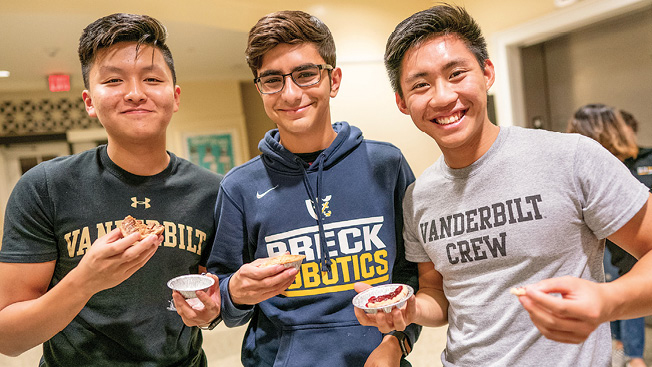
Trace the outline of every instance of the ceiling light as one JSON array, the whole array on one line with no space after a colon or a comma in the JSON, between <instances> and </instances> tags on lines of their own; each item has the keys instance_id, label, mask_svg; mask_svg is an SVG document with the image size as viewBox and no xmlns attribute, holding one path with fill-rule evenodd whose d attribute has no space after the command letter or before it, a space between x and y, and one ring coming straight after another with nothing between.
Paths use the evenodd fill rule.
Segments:
<instances>
[{"instance_id":1,"label":"ceiling light","mask_svg":"<svg viewBox=\"0 0 652 367\"><path fill-rule=\"evenodd\" d=\"M5 70L0 70L0 78L3 77L8 77L10 76L10 72Z\"/></svg>"}]
</instances>

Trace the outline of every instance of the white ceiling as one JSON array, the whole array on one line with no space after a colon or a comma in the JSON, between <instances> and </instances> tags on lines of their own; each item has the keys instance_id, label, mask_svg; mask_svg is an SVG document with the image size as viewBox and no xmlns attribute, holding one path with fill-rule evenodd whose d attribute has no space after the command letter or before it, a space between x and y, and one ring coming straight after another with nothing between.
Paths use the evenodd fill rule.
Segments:
<instances>
[{"instance_id":1,"label":"white ceiling","mask_svg":"<svg viewBox=\"0 0 652 367\"><path fill-rule=\"evenodd\" d=\"M78 14L13 13L0 15L0 70L8 70L12 75L8 78L0 78L0 92L19 90L47 90L47 75L55 73L70 74L72 85L81 88L82 84L80 67L77 51L78 40L83 28L97 17ZM251 73L244 60L243 54L247 37L246 32L226 30L205 25L168 21L164 21L169 33L168 43L173 53L178 80L183 81L214 79L251 79Z\"/></svg>"},{"instance_id":2,"label":"white ceiling","mask_svg":"<svg viewBox=\"0 0 652 367\"><path fill-rule=\"evenodd\" d=\"M431 4L429 0L319 0L196 0L186 1L156 0L91 2L80 0L26 0L16 1L4 0L0 6L0 70L9 70L12 76L0 79L0 92L47 90L47 75L54 73L70 74L73 88L82 89L80 66L76 51L81 30L90 23L104 15L119 12L147 14L160 20L169 30L169 45L173 53L179 83L197 80L248 80L252 77L243 55L249 29L260 17L273 11L288 9L301 9L319 17L328 24L338 41L338 54L344 50L347 54L366 53L365 48L382 49L386 38L395 24L406 16ZM352 45L347 45L347 37Z\"/></svg>"}]
</instances>

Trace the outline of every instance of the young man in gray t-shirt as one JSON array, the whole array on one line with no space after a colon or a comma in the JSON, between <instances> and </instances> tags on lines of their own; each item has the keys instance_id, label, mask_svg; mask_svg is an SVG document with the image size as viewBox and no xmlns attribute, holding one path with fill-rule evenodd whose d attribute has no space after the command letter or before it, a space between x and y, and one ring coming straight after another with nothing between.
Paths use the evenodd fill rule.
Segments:
<instances>
[{"instance_id":1,"label":"young man in gray t-shirt","mask_svg":"<svg viewBox=\"0 0 652 367\"><path fill-rule=\"evenodd\" d=\"M432 327L448 324L447 346L441 357L444 366L610 366L610 335L607 321L652 314L652 254L652 231L652 220L648 212L649 190L633 178L624 165L596 143L581 136L494 125L488 118L486 96L496 77L480 29L464 9L443 4L415 14L398 25L388 40L385 61L401 112L409 114L417 127L435 140L444 155L408 188L404 201L406 259L419 263L419 290L403 309L372 315L356 312L363 325L375 325L384 333L414 323ZM631 272L614 282L604 283L602 263L605 237L641 259ZM511 288L525 287L518 297L509 293Z\"/></svg>"}]
</instances>

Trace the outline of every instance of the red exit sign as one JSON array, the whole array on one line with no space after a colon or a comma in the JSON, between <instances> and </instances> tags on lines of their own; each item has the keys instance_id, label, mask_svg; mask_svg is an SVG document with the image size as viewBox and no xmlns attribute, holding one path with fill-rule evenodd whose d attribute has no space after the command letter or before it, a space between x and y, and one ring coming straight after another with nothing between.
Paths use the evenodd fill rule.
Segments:
<instances>
[{"instance_id":1,"label":"red exit sign","mask_svg":"<svg viewBox=\"0 0 652 367\"><path fill-rule=\"evenodd\" d=\"M53 74L48 76L49 90L53 92L70 91L70 82L69 75L57 75Z\"/></svg>"}]
</instances>

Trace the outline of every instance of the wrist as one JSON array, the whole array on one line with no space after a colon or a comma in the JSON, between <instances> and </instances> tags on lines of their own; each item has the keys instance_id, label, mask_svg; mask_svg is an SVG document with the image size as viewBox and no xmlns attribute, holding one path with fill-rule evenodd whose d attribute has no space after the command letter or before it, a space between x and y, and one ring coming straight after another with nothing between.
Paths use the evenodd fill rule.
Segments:
<instances>
[{"instance_id":1,"label":"wrist","mask_svg":"<svg viewBox=\"0 0 652 367\"><path fill-rule=\"evenodd\" d=\"M199 325L198 327L203 330L213 330L222 320L221 314L215 318L215 319L208 323L203 325Z\"/></svg>"},{"instance_id":2,"label":"wrist","mask_svg":"<svg viewBox=\"0 0 652 367\"><path fill-rule=\"evenodd\" d=\"M409 339L405 333L401 331L393 331L387 334L392 341L392 345L398 347L399 352L402 357L407 357L411 351L411 345Z\"/></svg>"},{"instance_id":3,"label":"wrist","mask_svg":"<svg viewBox=\"0 0 652 367\"><path fill-rule=\"evenodd\" d=\"M603 298L603 302L605 309L603 310L604 322L630 318L631 317L626 317L626 308L624 302L625 298L619 298L626 296L622 294L622 284L620 284L616 281L599 284L601 290L601 294Z\"/></svg>"}]
</instances>

